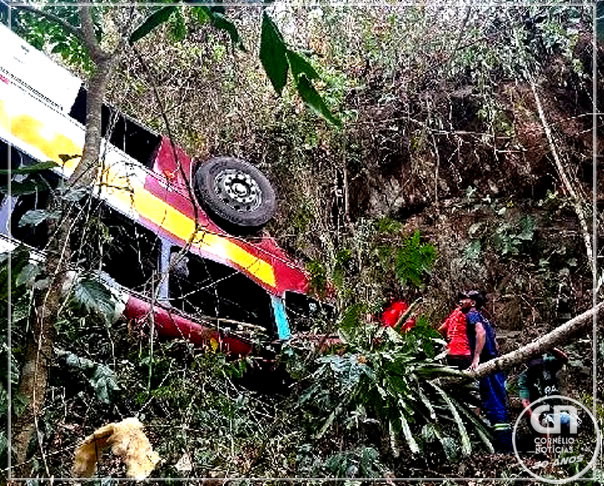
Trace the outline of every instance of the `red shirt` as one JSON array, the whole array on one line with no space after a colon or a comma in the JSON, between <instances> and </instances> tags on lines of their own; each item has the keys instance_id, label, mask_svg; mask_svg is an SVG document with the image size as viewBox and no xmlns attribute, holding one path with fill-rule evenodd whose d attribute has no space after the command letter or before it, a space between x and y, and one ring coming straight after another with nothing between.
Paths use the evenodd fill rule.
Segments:
<instances>
[{"instance_id":1,"label":"red shirt","mask_svg":"<svg viewBox=\"0 0 604 486\"><path fill-rule=\"evenodd\" d=\"M446 334L448 342L448 354L456 356L471 356L470 346L466 330L466 317L460 308L456 308L447 318L444 323L444 330Z\"/></svg>"},{"instance_id":2,"label":"red shirt","mask_svg":"<svg viewBox=\"0 0 604 486\"><path fill-rule=\"evenodd\" d=\"M387 307L382 314L380 319L382 324L387 327L393 327L396 325L400 318L409 308L408 304L400 300L396 300ZM401 331L406 332L415 326L415 319L409 318L401 327Z\"/></svg>"}]
</instances>

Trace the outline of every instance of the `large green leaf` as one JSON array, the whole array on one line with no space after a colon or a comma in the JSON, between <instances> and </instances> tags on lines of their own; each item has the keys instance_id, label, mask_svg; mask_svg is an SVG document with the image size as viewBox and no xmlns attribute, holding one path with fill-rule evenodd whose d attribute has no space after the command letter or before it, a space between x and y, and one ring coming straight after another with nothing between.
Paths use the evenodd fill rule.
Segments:
<instances>
[{"instance_id":1,"label":"large green leaf","mask_svg":"<svg viewBox=\"0 0 604 486\"><path fill-rule=\"evenodd\" d=\"M9 295L9 285L11 288L11 294L14 294L17 287L16 281L23 270L29 263L30 259L30 251L24 247L19 247L9 253L4 253L0 254L0 298L3 302L7 302ZM9 273L11 278L9 282Z\"/></svg>"},{"instance_id":2,"label":"large green leaf","mask_svg":"<svg viewBox=\"0 0 604 486\"><path fill-rule=\"evenodd\" d=\"M322 438L327 431L331 426L333 422L336 417L341 411L341 407L338 406L332 411L317 434L316 433L316 438L318 439Z\"/></svg>"},{"instance_id":3,"label":"large green leaf","mask_svg":"<svg viewBox=\"0 0 604 486\"><path fill-rule=\"evenodd\" d=\"M42 192L49 190L49 184L45 181L27 180L22 182L12 182L10 188L10 192L8 185L0 185L0 191L1 193L13 196L18 196L32 194Z\"/></svg>"},{"instance_id":4,"label":"large green leaf","mask_svg":"<svg viewBox=\"0 0 604 486\"><path fill-rule=\"evenodd\" d=\"M75 188L69 187L61 188L58 190L60 196L64 201L71 202L78 202L90 193L90 188L88 187Z\"/></svg>"},{"instance_id":5,"label":"large green leaf","mask_svg":"<svg viewBox=\"0 0 604 486\"><path fill-rule=\"evenodd\" d=\"M245 50L238 31L234 23L225 17L225 8L220 6L214 6L210 7L206 6L197 6L190 9L200 23L204 23L210 21L215 28L226 31L229 35L233 44L240 48L241 50L245 51ZM196 2L188 2L192 4Z\"/></svg>"},{"instance_id":6,"label":"large green leaf","mask_svg":"<svg viewBox=\"0 0 604 486\"><path fill-rule=\"evenodd\" d=\"M495 451L491 441L490 434L484 423L480 420L477 417L472 411L468 411L465 407L461 405L455 400L451 398L452 402L456 405L457 409L474 425L475 429L474 429L478 435L489 451L489 452L494 453Z\"/></svg>"},{"instance_id":7,"label":"large green leaf","mask_svg":"<svg viewBox=\"0 0 604 486\"><path fill-rule=\"evenodd\" d=\"M428 243L422 243L420 233L417 229L412 236L406 240L403 246L397 250L395 260L395 270L397 277L403 285L408 282L417 287L421 287L423 276L430 271L437 257L436 248L432 245Z\"/></svg>"},{"instance_id":8,"label":"large green leaf","mask_svg":"<svg viewBox=\"0 0 604 486\"><path fill-rule=\"evenodd\" d=\"M400 451L398 447L398 444L396 430L396 426L391 419L388 423L388 428L390 443L391 450L394 457L396 458L400 456Z\"/></svg>"},{"instance_id":9,"label":"large green leaf","mask_svg":"<svg viewBox=\"0 0 604 486\"><path fill-rule=\"evenodd\" d=\"M430 383L441 397L446 404L450 410L453 417L457 425L461 439L462 453L467 456L471 454L472 450L471 442L466 428L460 415L458 411L453 402L447 393L441 388L433 382Z\"/></svg>"},{"instance_id":10,"label":"large green leaf","mask_svg":"<svg viewBox=\"0 0 604 486\"><path fill-rule=\"evenodd\" d=\"M6 451L8 447L8 440L6 436L6 432L2 431L0 433L0 454L4 454ZM8 409L8 403L7 401L6 406L3 402L0 406L2 406L6 409ZM3 389L0 390L4 393L5 393Z\"/></svg>"},{"instance_id":11,"label":"large green leaf","mask_svg":"<svg viewBox=\"0 0 604 486\"><path fill-rule=\"evenodd\" d=\"M299 54L287 48L282 36L272 19L264 11L263 16L261 32L260 59L267 75L276 92L280 95L287 82L287 74L290 67L295 81L295 85L299 95L308 106L329 122L337 126L341 126L341 121L334 116L327 107L323 99L312 85L311 80L320 78L318 74L309 61Z\"/></svg>"},{"instance_id":12,"label":"large green leaf","mask_svg":"<svg viewBox=\"0 0 604 486\"><path fill-rule=\"evenodd\" d=\"M431 379L449 376L453 377L464 378L469 379L465 372L452 367L437 363L427 363L417 367L416 372L417 375L425 379Z\"/></svg>"},{"instance_id":13,"label":"large green leaf","mask_svg":"<svg viewBox=\"0 0 604 486\"><path fill-rule=\"evenodd\" d=\"M97 397L101 402L109 404L111 401L112 392L120 390L116 376L112 369L102 363L98 363L88 359L80 357L70 352L58 350L57 355L65 357L67 365L82 371L95 391Z\"/></svg>"},{"instance_id":14,"label":"large green leaf","mask_svg":"<svg viewBox=\"0 0 604 486\"><path fill-rule=\"evenodd\" d=\"M296 80L301 74L305 74L309 80L315 79L319 79L319 75L313 67L308 60L301 55L289 49L285 52L287 52L287 58L293 75Z\"/></svg>"},{"instance_id":15,"label":"large green leaf","mask_svg":"<svg viewBox=\"0 0 604 486\"><path fill-rule=\"evenodd\" d=\"M85 277L77 280L74 285L73 292L73 302L79 307L89 312L93 312L102 316L107 322L111 322L115 314L116 301L110 290L100 281L94 278L89 277Z\"/></svg>"},{"instance_id":16,"label":"large green leaf","mask_svg":"<svg viewBox=\"0 0 604 486\"><path fill-rule=\"evenodd\" d=\"M176 6L167 6L159 9L149 16L130 36L129 43L133 44L148 34L158 26L165 22L176 12L177 8Z\"/></svg>"},{"instance_id":17,"label":"large green leaf","mask_svg":"<svg viewBox=\"0 0 604 486\"><path fill-rule=\"evenodd\" d=\"M93 374L89 379L90 384L94 389L97 396L103 403L111 403L111 393L120 389L115 375L111 369L105 365L99 364L94 370Z\"/></svg>"},{"instance_id":18,"label":"large green leaf","mask_svg":"<svg viewBox=\"0 0 604 486\"><path fill-rule=\"evenodd\" d=\"M261 31L260 58L263 67L276 92L281 95L287 81L288 66L287 51L284 41L278 29L270 17L264 11L263 15Z\"/></svg>"},{"instance_id":19,"label":"large green leaf","mask_svg":"<svg viewBox=\"0 0 604 486\"><path fill-rule=\"evenodd\" d=\"M302 99L308 106L325 119L336 126L341 126L341 121L332 114L321 97L315 89L305 74L300 74L296 81L296 87L299 94Z\"/></svg>"},{"instance_id":20,"label":"large green leaf","mask_svg":"<svg viewBox=\"0 0 604 486\"><path fill-rule=\"evenodd\" d=\"M6 169L0 170L0 174L3 175L10 174L15 175L19 174L20 175L35 173L41 172L59 166L58 164L52 161L45 161L47 162L42 162L32 165L15 169L7 170Z\"/></svg>"},{"instance_id":21,"label":"large green leaf","mask_svg":"<svg viewBox=\"0 0 604 486\"><path fill-rule=\"evenodd\" d=\"M401 424L401 427L403 434L412 453L419 453L420 449L412 433L405 415L401 412L399 416Z\"/></svg>"},{"instance_id":22,"label":"large green leaf","mask_svg":"<svg viewBox=\"0 0 604 486\"><path fill-rule=\"evenodd\" d=\"M38 209L28 211L20 218L18 225L19 227L30 226L36 226L48 219L58 219L61 213Z\"/></svg>"},{"instance_id":23,"label":"large green leaf","mask_svg":"<svg viewBox=\"0 0 604 486\"><path fill-rule=\"evenodd\" d=\"M19 286L25 284L32 284L41 271L41 269L39 265L35 263L28 263L18 274L18 275L14 285Z\"/></svg>"},{"instance_id":24,"label":"large green leaf","mask_svg":"<svg viewBox=\"0 0 604 486\"><path fill-rule=\"evenodd\" d=\"M418 395L422 402L426 407L428 409L431 420L436 420L437 418L435 410L432 404L424 392L421 384L417 378L415 380L417 385L417 389Z\"/></svg>"},{"instance_id":25,"label":"large green leaf","mask_svg":"<svg viewBox=\"0 0 604 486\"><path fill-rule=\"evenodd\" d=\"M229 35L233 44L237 46L241 49L245 51L244 47L238 32L236 26L221 13L213 12L210 18L212 23L215 28L220 29L226 31Z\"/></svg>"}]
</instances>

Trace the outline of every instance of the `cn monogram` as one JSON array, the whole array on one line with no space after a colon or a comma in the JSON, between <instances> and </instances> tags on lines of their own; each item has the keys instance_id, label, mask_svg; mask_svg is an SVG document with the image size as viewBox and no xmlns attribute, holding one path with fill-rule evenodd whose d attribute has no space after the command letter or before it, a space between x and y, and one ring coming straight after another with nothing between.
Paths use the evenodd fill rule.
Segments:
<instances>
[{"instance_id":1,"label":"cn monogram","mask_svg":"<svg viewBox=\"0 0 604 486\"><path fill-rule=\"evenodd\" d=\"M570 434L577 434L578 423L577 422L577 408L571 405L557 405L553 406L553 412L552 416L553 420L553 426L549 427L545 427L540 423L539 418L541 415L550 411L551 406L547 404L543 404L533 410L530 420L531 425L536 432L543 434L560 434L561 428L560 417L561 413L567 413L570 418L569 428Z\"/></svg>"}]
</instances>

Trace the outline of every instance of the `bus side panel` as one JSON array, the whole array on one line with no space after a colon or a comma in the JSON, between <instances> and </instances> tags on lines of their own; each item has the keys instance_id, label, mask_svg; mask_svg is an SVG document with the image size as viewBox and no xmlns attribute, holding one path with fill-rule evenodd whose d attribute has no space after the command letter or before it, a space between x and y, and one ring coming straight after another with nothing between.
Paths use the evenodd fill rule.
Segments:
<instances>
[{"instance_id":1,"label":"bus side panel","mask_svg":"<svg viewBox=\"0 0 604 486\"><path fill-rule=\"evenodd\" d=\"M64 112L68 112L76 97L82 82L68 70L60 66L42 52L30 45L7 27L0 23L0 45L4 47L0 51L0 72L3 72L17 83L25 86L40 97L42 97Z\"/></svg>"},{"instance_id":2,"label":"bus side panel","mask_svg":"<svg viewBox=\"0 0 604 486\"><path fill-rule=\"evenodd\" d=\"M196 202L191 200L186 188L188 174L193 170L191 159L178 147L172 148L168 139L164 138L161 143L154 166L157 176L148 176L144 187L148 192L175 209L191 222L186 229L184 222L176 223L160 212L154 214L154 221L149 221L166 237L180 241L184 244L191 240L193 234L190 230L197 215L200 230L195 237L191 248L201 256L239 269L265 288L272 295L283 296L285 291L308 292L308 277L270 237L264 236L258 241L251 243L241 238L234 237L226 233L212 221ZM175 163L174 150L182 169Z\"/></svg>"},{"instance_id":3,"label":"bus side panel","mask_svg":"<svg viewBox=\"0 0 604 486\"><path fill-rule=\"evenodd\" d=\"M176 180L171 188L168 174L154 173L150 174L140 165L112 146L107 146L104 171L100 177L101 185L101 196L111 206L127 216L148 226L161 228L164 237L185 243L191 242L193 251L203 256L236 268L256 281L272 294L282 296L287 290L305 293L308 289L308 278L300 268L267 236L253 243L226 234L218 228L189 196L185 188ZM71 156L81 154L84 138L84 129L73 120L33 99L19 88L5 82L0 82L0 137L39 161L53 160L64 166L57 170L65 177L69 177L79 162L79 156L62 163L60 155L66 154ZM156 170L161 168L160 161L169 157L168 147L164 138L155 163ZM190 160L180 149L176 148L178 156L184 163L183 171L190 170ZM199 225L195 226L193 206L196 205ZM173 167L165 162L166 168Z\"/></svg>"},{"instance_id":4,"label":"bus side panel","mask_svg":"<svg viewBox=\"0 0 604 486\"><path fill-rule=\"evenodd\" d=\"M198 345L218 346L221 350L240 355L246 355L252 352L253 346L235 337L222 335L216 330L203 326L158 306L152 306L146 302L131 295L126 305L124 315L127 319L131 319L138 323L142 323L153 310L154 314L155 326L160 336L170 338L179 338L190 341Z\"/></svg>"},{"instance_id":5,"label":"bus side panel","mask_svg":"<svg viewBox=\"0 0 604 486\"><path fill-rule=\"evenodd\" d=\"M186 194L188 186L193 174L193 161L181 148L174 146L168 137L163 136L154 162L153 169L155 173L160 174L162 180L166 180L169 184L173 184L181 192ZM191 215L185 210L181 209L183 213Z\"/></svg>"},{"instance_id":6,"label":"bus side panel","mask_svg":"<svg viewBox=\"0 0 604 486\"><path fill-rule=\"evenodd\" d=\"M79 161L84 141L84 130L65 115L48 107L32 97L14 85L0 82L0 137L20 150L39 161L52 160L64 166L66 178L72 173ZM64 154L75 157L62 164L60 155Z\"/></svg>"},{"instance_id":7,"label":"bus side panel","mask_svg":"<svg viewBox=\"0 0 604 486\"><path fill-rule=\"evenodd\" d=\"M289 291L306 294L310 293L310 281L306 273L296 266L293 266L290 259L282 259L269 256L268 261L273 266L275 274L277 278L277 295L283 297L286 291Z\"/></svg>"}]
</instances>

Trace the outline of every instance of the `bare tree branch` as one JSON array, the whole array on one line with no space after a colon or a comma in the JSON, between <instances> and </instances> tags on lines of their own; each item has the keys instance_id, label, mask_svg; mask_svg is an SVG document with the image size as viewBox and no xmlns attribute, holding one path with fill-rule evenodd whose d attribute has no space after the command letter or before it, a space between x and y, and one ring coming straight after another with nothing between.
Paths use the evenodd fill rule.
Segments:
<instances>
[{"instance_id":1,"label":"bare tree branch","mask_svg":"<svg viewBox=\"0 0 604 486\"><path fill-rule=\"evenodd\" d=\"M62 290L67 274L71 257L71 250L69 245L71 229L76 225L77 216L59 199L51 198L50 207L63 210L63 218L49 247L44 271L52 278L47 289L37 289L34 295L35 309L30 316L32 335L25 344L24 361L17 393L28 399L28 404L20 414L15 416L14 424L13 449L17 464L23 464L16 469L17 476L27 477L26 459L30 441L42 412L48 381L48 371L53 355L53 345L55 337L55 325L62 307ZM75 187L90 186L94 181L99 161L102 136L102 105L112 66L119 52L106 54L99 46L95 33L89 6L80 7L83 41L89 52L95 67L94 72L89 81L88 94L86 106L86 128L84 145L80 162L69 179L69 183ZM51 225L50 232L55 232Z\"/></svg>"},{"instance_id":2,"label":"bare tree branch","mask_svg":"<svg viewBox=\"0 0 604 486\"><path fill-rule=\"evenodd\" d=\"M480 365L477 369L475 373L467 373L470 378L480 378L494 372L509 369L514 366L525 362L535 355L539 355L556 346L568 342L571 337L584 330L592 321L595 318L601 317L604 312L604 302L602 302L595 307L590 309L559 326L556 329L523 347Z\"/></svg>"},{"instance_id":3,"label":"bare tree branch","mask_svg":"<svg viewBox=\"0 0 604 486\"><path fill-rule=\"evenodd\" d=\"M543 108L537 89L535 82L531 80L531 87L534 97L540 120L546 136L555 165L567 193L570 195L574 209L579 221L586 249L588 263L590 268L594 268L594 258L590 233L587 221L587 217L582 206L583 200L575 189L557 152L550 126L546 120Z\"/></svg>"},{"instance_id":4,"label":"bare tree branch","mask_svg":"<svg viewBox=\"0 0 604 486\"><path fill-rule=\"evenodd\" d=\"M90 7L89 5L83 5L79 7L80 17L82 25L82 30L84 42L92 57L96 62L103 61L107 56L107 54L103 52L96 38Z\"/></svg>"}]
</instances>

